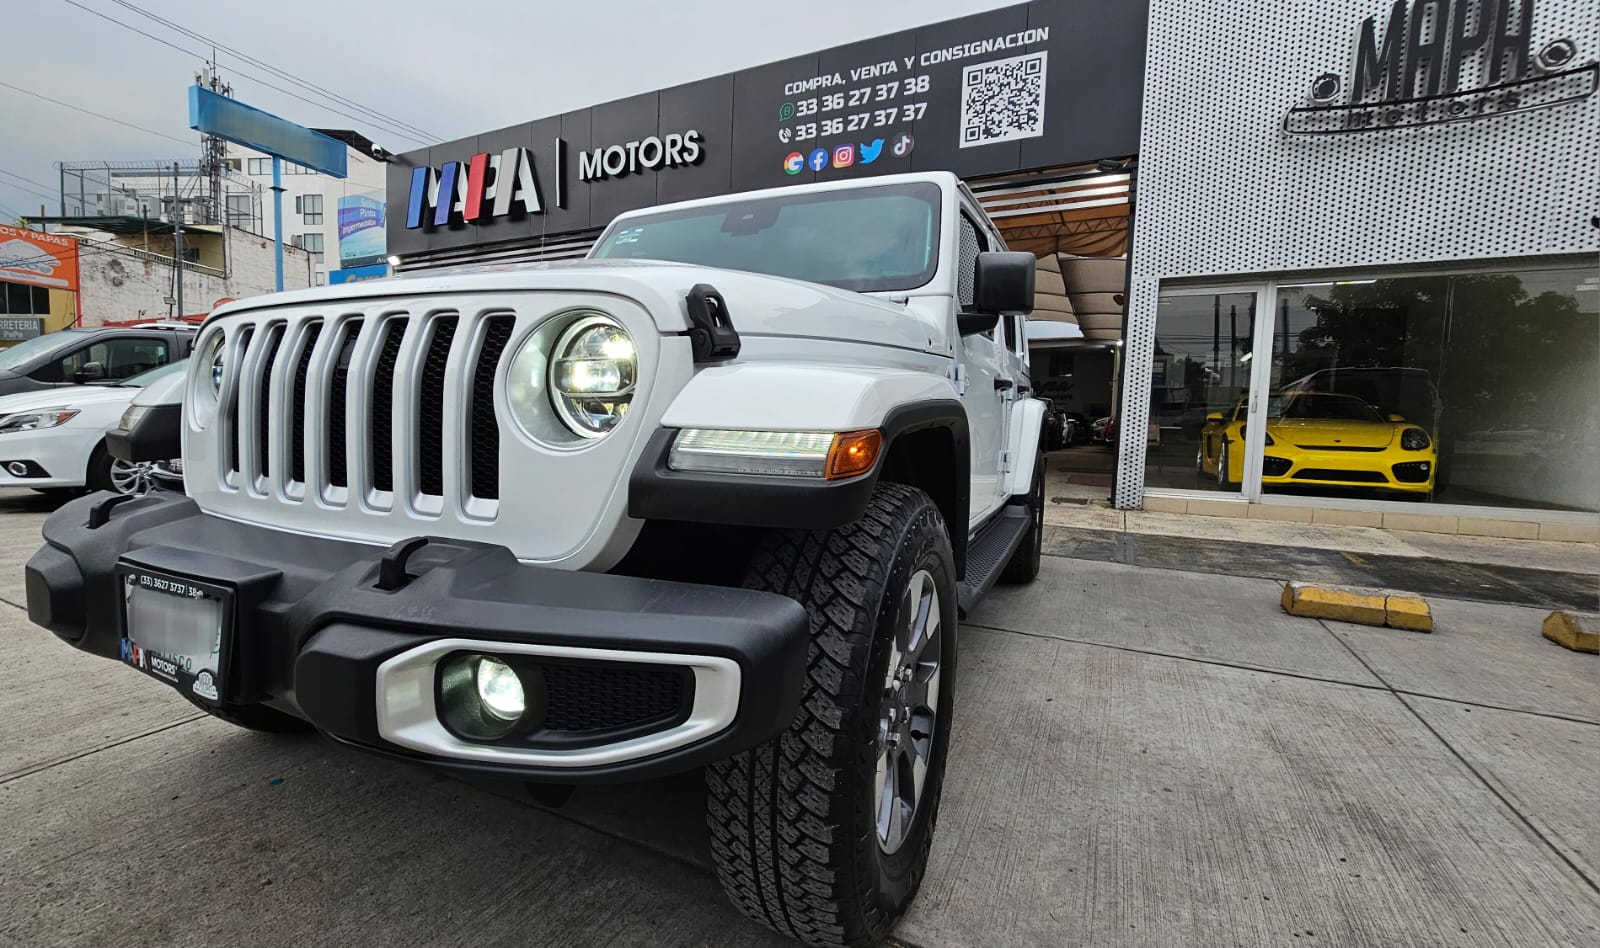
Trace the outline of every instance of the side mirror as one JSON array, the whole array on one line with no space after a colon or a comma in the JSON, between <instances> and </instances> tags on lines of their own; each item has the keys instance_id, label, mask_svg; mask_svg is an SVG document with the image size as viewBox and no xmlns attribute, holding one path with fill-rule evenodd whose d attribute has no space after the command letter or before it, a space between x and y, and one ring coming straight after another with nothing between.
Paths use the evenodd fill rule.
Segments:
<instances>
[{"instance_id":1,"label":"side mirror","mask_svg":"<svg viewBox=\"0 0 1600 948\"><path fill-rule=\"evenodd\" d=\"M79 384L85 384L105 380L106 374L103 364L96 362L87 362L74 375L74 381Z\"/></svg>"},{"instance_id":2,"label":"side mirror","mask_svg":"<svg viewBox=\"0 0 1600 948\"><path fill-rule=\"evenodd\" d=\"M1219 412L1211 412L1206 415L1205 420L1208 422L1222 422L1224 418L1223 414Z\"/></svg>"},{"instance_id":3,"label":"side mirror","mask_svg":"<svg viewBox=\"0 0 1600 948\"><path fill-rule=\"evenodd\" d=\"M1387 420L1390 422L1403 422L1406 420L1403 415L1394 413L1387 414Z\"/></svg>"},{"instance_id":4,"label":"side mirror","mask_svg":"<svg viewBox=\"0 0 1600 948\"><path fill-rule=\"evenodd\" d=\"M1029 252L981 252L977 257L974 294L974 309L987 314L1026 313L1034 310L1037 259Z\"/></svg>"}]
</instances>

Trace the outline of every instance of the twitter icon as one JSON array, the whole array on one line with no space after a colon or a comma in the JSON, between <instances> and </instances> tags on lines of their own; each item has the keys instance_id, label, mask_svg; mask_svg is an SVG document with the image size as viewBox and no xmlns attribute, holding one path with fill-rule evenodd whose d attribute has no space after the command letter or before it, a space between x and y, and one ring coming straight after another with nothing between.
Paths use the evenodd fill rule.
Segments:
<instances>
[{"instance_id":1,"label":"twitter icon","mask_svg":"<svg viewBox=\"0 0 1600 948\"><path fill-rule=\"evenodd\" d=\"M876 160L881 153L884 144L884 140L880 138L875 140L870 144L860 144L858 151L859 162L862 164L869 164Z\"/></svg>"}]
</instances>

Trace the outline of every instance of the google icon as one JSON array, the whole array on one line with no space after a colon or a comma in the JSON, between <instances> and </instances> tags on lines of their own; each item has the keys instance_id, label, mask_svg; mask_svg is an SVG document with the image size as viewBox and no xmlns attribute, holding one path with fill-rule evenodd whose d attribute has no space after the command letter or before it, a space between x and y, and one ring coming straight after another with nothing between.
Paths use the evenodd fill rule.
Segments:
<instances>
[{"instance_id":1,"label":"google icon","mask_svg":"<svg viewBox=\"0 0 1600 948\"><path fill-rule=\"evenodd\" d=\"M805 166L805 158L800 152L791 152L784 160L783 166L786 173L792 175L798 174Z\"/></svg>"}]
</instances>

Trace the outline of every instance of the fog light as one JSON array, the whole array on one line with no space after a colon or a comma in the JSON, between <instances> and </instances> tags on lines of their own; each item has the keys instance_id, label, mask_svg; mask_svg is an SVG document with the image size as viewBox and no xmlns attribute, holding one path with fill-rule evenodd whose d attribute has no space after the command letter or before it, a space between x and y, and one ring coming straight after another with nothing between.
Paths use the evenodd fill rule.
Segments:
<instances>
[{"instance_id":1,"label":"fog light","mask_svg":"<svg viewBox=\"0 0 1600 948\"><path fill-rule=\"evenodd\" d=\"M458 652L439 664L438 672L438 715L442 724L458 737L477 742L496 742L537 727L544 713L544 687L542 675L537 668L520 662L515 665L500 658L480 653Z\"/></svg>"},{"instance_id":2,"label":"fog light","mask_svg":"<svg viewBox=\"0 0 1600 948\"><path fill-rule=\"evenodd\" d=\"M526 708L524 691L520 680L515 671L502 661L491 657L483 657L478 661L475 675L478 698L492 715L506 721L514 721L522 716Z\"/></svg>"},{"instance_id":3,"label":"fog light","mask_svg":"<svg viewBox=\"0 0 1600 948\"><path fill-rule=\"evenodd\" d=\"M13 475L20 478L29 476L29 470L27 465L18 461L14 461L7 464L7 470Z\"/></svg>"}]
</instances>

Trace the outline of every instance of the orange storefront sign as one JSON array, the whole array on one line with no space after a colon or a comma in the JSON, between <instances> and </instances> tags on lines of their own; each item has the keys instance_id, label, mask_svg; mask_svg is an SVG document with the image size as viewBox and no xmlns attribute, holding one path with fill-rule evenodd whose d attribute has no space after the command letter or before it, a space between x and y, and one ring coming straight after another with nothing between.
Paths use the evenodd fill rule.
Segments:
<instances>
[{"instance_id":1,"label":"orange storefront sign","mask_svg":"<svg viewBox=\"0 0 1600 948\"><path fill-rule=\"evenodd\" d=\"M79 243L76 238L0 225L0 280L30 284L75 292L79 290Z\"/></svg>"}]
</instances>

